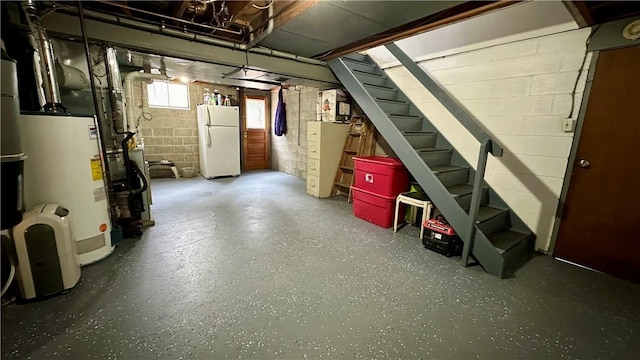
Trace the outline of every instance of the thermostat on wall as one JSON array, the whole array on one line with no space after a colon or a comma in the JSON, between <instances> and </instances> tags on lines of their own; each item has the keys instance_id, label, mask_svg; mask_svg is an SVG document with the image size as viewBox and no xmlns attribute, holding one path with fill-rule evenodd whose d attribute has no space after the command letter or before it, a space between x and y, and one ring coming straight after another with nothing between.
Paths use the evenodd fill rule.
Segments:
<instances>
[{"instance_id":1,"label":"thermostat on wall","mask_svg":"<svg viewBox=\"0 0 640 360\"><path fill-rule=\"evenodd\" d=\"M640 39L640 20L635 20L626 25L622 33L624 38L628 39L629 40L636 40Z\"/></svg>"}]
</instances>

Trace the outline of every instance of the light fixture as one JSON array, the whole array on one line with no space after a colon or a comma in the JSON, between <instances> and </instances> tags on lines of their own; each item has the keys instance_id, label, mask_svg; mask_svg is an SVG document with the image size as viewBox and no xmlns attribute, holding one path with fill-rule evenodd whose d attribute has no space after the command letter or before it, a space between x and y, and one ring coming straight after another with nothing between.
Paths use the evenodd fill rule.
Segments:
<instances>
[{"instance_id":1,"label":"light fixture","mask_svg":"<svg viewBox=\"0 0 640 360\"><path fill-rule=\"evenodd\" d=\"M180 81L183 83L188 83L192 81L188 78L184 76L183 76L179 78L179 82Z\"/></svg>"}]
</instances>

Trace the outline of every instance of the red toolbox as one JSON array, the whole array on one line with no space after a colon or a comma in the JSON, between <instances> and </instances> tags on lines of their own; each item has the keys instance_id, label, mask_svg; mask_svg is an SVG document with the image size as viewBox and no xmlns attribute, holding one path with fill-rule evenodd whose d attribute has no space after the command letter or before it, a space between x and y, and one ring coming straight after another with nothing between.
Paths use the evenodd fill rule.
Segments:
<instances>
[{"instance_id":1,"label":"red toolbox","mask_svg":"<svg viewBox=\"0 0 640 360\"><path fill-rule=\"evenodd\" d=\"M396 158L377 156L369 156L367 157L354 157L355 168L354 175L354 186L361 190L368 191L386 197L395 197L400 193L407 191L409 188L409 176L408 172L400 160Z\"/></svg>"},{"instance_id":2,"label":"red toolbox","mask_svg":"<svg viewBox=\"0 0 640 360\"><path fill-rule=\"evenodd\" d=\"M355 216L385 228L393 227L393 223L396 197L379 195L372 192L361 189L353 185L351 189L353 197L353 212ZM399 218L404 218L404 207L401 207L399 213Z\"/></svg>"}]
</instances>

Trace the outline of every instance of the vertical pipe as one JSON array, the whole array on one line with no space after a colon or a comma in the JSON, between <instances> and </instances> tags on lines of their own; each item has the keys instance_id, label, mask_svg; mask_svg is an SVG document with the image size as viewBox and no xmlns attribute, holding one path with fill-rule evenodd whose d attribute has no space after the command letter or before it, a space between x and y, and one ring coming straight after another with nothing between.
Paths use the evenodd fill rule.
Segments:
<instances>
[{"instance_id":1,"label":"vertical pipe","mask_svg":"<svg viewBox=\"0 0 640 360\"><path fill-rule=\"evenodd\" d=\"M53 53L53 48L50 40L45 30L41 25L37 24L36 26L41 58L44 65L43 72L43 84L45 88L45 95L48 101L45 105L45 111L60 112L60 111L64 112L65 110L61 103L61 99L55 66L55 59Z\"/></svg>"},{"instance_id":2,"label":"vertical pipe","mask_svg":"<svg viewBox=\"0 0 640 360\"><path fill-rule=\"evenodd\" d=\"M89 45L86 30L86 26L81 1L78 1L78 7L79 17L87 62L94 106L95 116L99 113L98 96L97 98L92 59L91 57ZM95 117L94 117L99 135L99 143L102 161L104 167L105 177L105 185L108 194L111 190L111 176L109 166L107 159L106 148L104 141L103 131L101 122ZM111 215L110 210L109 213Z\"/></svg>"},{"instance_id":3,"label":"vertical pipe","mask_svg":"<svg viewBox=\"0 0 640 360\"><path fill-rule=\"evenodd\" d=\"M298 139L298 145L302 145L300 144L300 140L301 134L300 135L301 129L301 124L302 120L301 115L301 90L299 90L295 89L298 91L298 130L297 135Z\"/></svg>"}]
</instances>

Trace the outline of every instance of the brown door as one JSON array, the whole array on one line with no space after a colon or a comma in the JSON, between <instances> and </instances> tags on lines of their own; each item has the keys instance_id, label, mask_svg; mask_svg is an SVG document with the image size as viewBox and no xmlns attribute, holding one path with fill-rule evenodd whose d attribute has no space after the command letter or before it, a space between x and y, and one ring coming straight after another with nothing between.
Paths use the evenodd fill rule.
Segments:
<instances>
[{"instance_id":1,"label":"brown door","mask_svg":"<svg viewBox=\"0 0 640 360\"><path fill-rule=\"evenodd\" d=\"M270 168L269 157L269 134L270 122L268 118L268 102L266 96L260 96L248 95L244 97L243 136L243 170L253 170L266 169Z\"/></svg>"},{"instance_id":2,"label":"brown door","mask_svg":"<svg viewBox=\"0 0 640 360\"><path fill-rule=\"evenodd\" d=\"M572 169L572 176L554 252L555 257L640 283L640 47L602 51L598 59L575 162Z\"/></svg>"}]
</instances>

